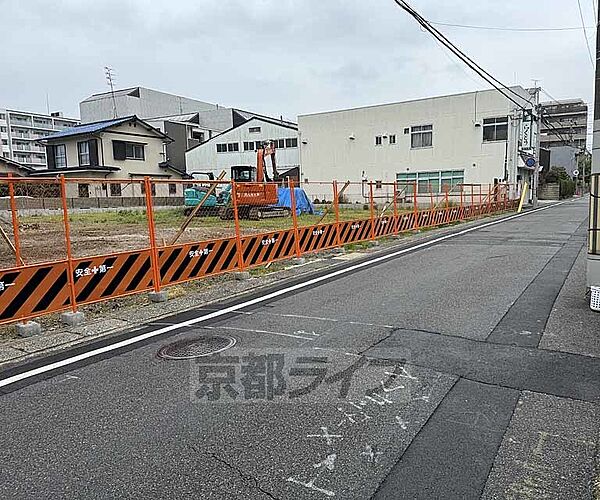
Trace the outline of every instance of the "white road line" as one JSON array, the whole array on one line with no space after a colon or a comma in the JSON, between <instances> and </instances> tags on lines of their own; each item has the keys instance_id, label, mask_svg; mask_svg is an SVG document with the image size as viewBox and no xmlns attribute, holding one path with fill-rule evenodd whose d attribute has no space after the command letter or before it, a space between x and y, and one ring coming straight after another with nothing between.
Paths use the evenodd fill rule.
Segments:
<instances>
[{"instance_id":1,"label":"white road line","mask_svg":"<svg viewBox=\"0 0 600 500\"><path fill-rule=\"evenodd\" d=\"M337 276L341 276L374 264L386 261L407 253L432 246L439 242L458 237L484 228L489 227L571 202L568 200L497 220L450 234L384 255L367 260L340 270L335 271L255 298L202 316L155 330L121 341L58 361L0 380L0 387L5 387L14 383L103 354L126 347L162 334L174 331L234 312L247 307L274 299L282 295L309 287Z\"/></svg>"},{"instance_id":2,"label":"white road line","mask_svg":"<svg viewBox=\"0 0 600 500\"><path fill-rule=\"evenodd\" d=\"M232 327L221 326L215 327L205 326L204 329L217 330L227 330L247 332L253 333L268 334L295 338L303 340L307 340L314 341L315 338L301 336L299 335L289 334L281 332L276 332L263 330L251 329Z\"/></svg>"}]
</instances>

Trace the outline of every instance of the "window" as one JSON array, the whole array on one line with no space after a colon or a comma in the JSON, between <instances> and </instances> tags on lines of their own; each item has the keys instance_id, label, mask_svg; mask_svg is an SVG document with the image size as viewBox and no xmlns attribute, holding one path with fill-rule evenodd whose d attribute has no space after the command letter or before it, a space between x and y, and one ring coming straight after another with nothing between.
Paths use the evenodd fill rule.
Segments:
<instances>
[{"instance_id":1,"label":"window","mask_svg":"<svg viewBox=\"0 0 600 500\"><path fill-rule=\"evenodd\" d=\"M382 136L376 136L375 139L375 145L378 146L382 145Z\"/></svg>"},{"instance_id":2,"label":"window","mask_svg":"<svg viewBox=\"0 0 600 500\"><path fill-rule=\"evenodd\" d=\"M270 142L272 142L274 147L278 149L283 149L285 146L285 139L274 139Z\"/></svg>"},{"instance_id":3,"label":"window","mask_svg":"<svg viewBox=\"0 0 600 500\"><path fill-rule=\"evenodd\" d=\"M441 171L441 192L443 193L452 191L458 184L464 183L464 170L455 170L451 171Z\"/></svg>"},{"instance_id":4,"label":"window","mask_svg":"<svg viewBox=\"0 0 600 500\"><path fill-rule=\"evenodd\" d=\"M227 144L227 148L228 152L235 152L239 151L239 143L235 142L237 143L229 143Z\"/></svg>"},{"instance_id":5,"label":"window","mask_svg":"<svg viewBox=\"0 0 600 500\"><path fill-rule=\"evenodd\" d=\"M173 183L169 183L168 187L169 189L169 195L176 195L177 193L177 184Z\"/></svg>"},{"instance_id":6,"label":"window","mask_svg":"<svg viewBox=\"0 0 600 500\"><path fill-rule=\"evenodd\" d=\"M5 114L0 113L0 118L1 120L5 120L6 116Z\"/></svg>"},{"instance_id":7,"label":"window","mask_svg":"<svg viewBox=\"0 0 600 500\"><path fill-rule=\"evenodd\" d=\"M191 133L191 138L198 141L203 142L205 141L205 133L200 131L192 130Z\"/></svg>"},{"instance_id":8,"label":"window","mask_svg":"<svg viewBox=\"0 0 600 500\"><path fill-rule=\"evenodd\" d=\"M294 148L298 147L298 139L296 138L289 138L285 139L285 147L288 148Z\"/></svg>"},{"instance_id":9,"label":"window","mask_svg":"<svg viewBox=\"0 0 600 500\"><path fill-rule=\"evenodd\" d=\"M396 144L396 135L394 134L390 134L389 137L389 145Z\"/></svg>"},{"instance_id":10,"label":"window","mask_svg":"<svg viewBox=\"0 0 600 500\"><path fill-rule=\"evenodd\" d=\"M419 193L427 195L430 191L435 194L444 193L446 188L451 192L459 184L464 183L464 170L449 170L447 171L438 171L411 173L398 173L396 177L397 181L402 184L398 188L403 194L410 195L413 191L412 186L406 184L417 182L417 188Z\"/></svg>"},{"instance_id":11,"label":"window","mask_svg":"<svg viewBox=\"0 0 600 500\"><path fill-rule=\"evenodd\" d=\"M85 142L77 142L78 151L79 165L81 166L90 165L90 157L89 142L85 141Z\"/></svg>"},{"instance_id":12,"label":"window","mask_svg":"<svg viewBox=\"0 0 600 500\"><path fill-rule=\"evenodd\" d=\"M122 196L122 191L121 184L115 183L111 183L110 186L110 195L115 197L119 197Z\"/></svg>"},{"instance_id":13,"label":"window","mask_svg":"<svg viewBox=\"0 0 600 500\"><path fill-rule=\"evenodd\" d=\"M151 194L152 196L156 196L156 185L153 183L151 183ZM141 183L140 185L141 187L141 191L142 195L145 195L146 193L145 187L145 183Z\"/></svg>"},{"instance_id":14,"label":"window","mask_svg":"<svg viewBox=\"0 0 600 500\"><path fill-rule=\"evenodd\" d=\"M261 127L250 127L249 129L249 133L260 133L261 131Z\"/></svg>"},{"instance_id":15,"label":"window","mask_svg":"<svg viewBox=\"0 0 600 500\"><path fill-rule=\"evenodd\" d=\"M81 198L89 198L89 184L78 184L78 196Z\"/></svg>"},{"instance_id":16,"label":"window","mask_svg":"<svg viewBox=\"0 0 600 500\"><path fill-rule=\"evenodd\" d=\"M508 117L500 117L498 118L489 118L483 120L483 142L506 141L508 138Z\"/></svg>"},{"instance_id":17,"label":"window","mask_svg":"<svg viewBox=\"0 0 600 500\"><path fill-rule=\"evenodd\" d=\"M0 126L0 132L7 132L7 127L2 126L1 128Z\"/></svg>"},{"instance_id":18,"label":"window","mask_svg":"<svg viewBox=\"0 0 600 500\"><path fill-rule=\"evenodd\" d=\"M254 142L252 141L245 141L244 144L244 151L254 151L255 147L254 146Z\"/></svg>"},{"instance_id":19,"label":"window","mask_svg":"<svg viewBox=\"0 0 600 500\"><path fill-rule=\"evenodd\" d=\"M54 148L55 168L67 167L66 149L65 145L55 145Z\"/></svg>"},{"instance_id":20,"label":"window","mask_svg":"<svg viewBox=\"0 0 600 500\"><path fill-rule=\"evenodd\" d=\"M423 125L421 126L411 126L411 148L419 148L432 147L432 135L433 125Z\"/></svg>"},{"instance_id":21,"label":"window","mask_svg":"<svg viewBox=\"0 0 600 500\"><path fill-rule=\"evenodd\" d=\"M407 127L405 128L404 129L404 134L407 135L410 133L410 129L411 128Z\"/></svg>"},{"instance_id":22,"label":"window","mask_svg":"<svg viewBox=\"0 0 600 500\"><path fill-rule=\"evenodd\" d=\"M216 145L217 151L217 153L222 153L227 152L227 144L222 143Z\"/></svg>"},{"instance_id":23,"label":"window","mask_svg":"<svg viewBox=\"0 0 600 500\"><path fill-rule=\"evenodd\" d=\"M126 143L125 148L125 155L126 159L145 160L144 151L144 145L136 143Z\"/></svg>"}]
</instances>

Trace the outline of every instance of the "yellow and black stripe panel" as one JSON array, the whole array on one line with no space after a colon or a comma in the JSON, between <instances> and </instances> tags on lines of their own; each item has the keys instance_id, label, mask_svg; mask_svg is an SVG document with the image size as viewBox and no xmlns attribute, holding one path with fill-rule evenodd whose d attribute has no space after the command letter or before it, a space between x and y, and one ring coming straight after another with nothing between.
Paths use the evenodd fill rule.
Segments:
<instances>
[{"instance_id":1,"label":"yellow and black stripe panel","mask_svg":"<svg viewBox=\"0 0 600 500\"><path fill-rule=\"evenodd\" d=\"M337 225L334 223L328 224L302 227L298 228L299 245L302 253L308 253L317 251L328 248L332 248L336 245Z\"/></svg>"},{"instance_id":2,"label":"yellow and black stripe panel","mask_svg":"<svg viewBox=\"0 0 600 500\"><path fill-rule=\"evenodd\" d=\"M242 244L243 260L245 266L255 266L282 259L291 257L295 255L295 235L293 229L283 231L253 235L242 237Z\"/></svg>"},{"instance_id":3,"label":"yellow and black stripe panel","mask_svg":"<svg viewBox=\"0 0 600 500\"><path fill-rule=\"evenodd\" d=\"M395 226L396 220L394 216L388 216L390 217L382 216L384 217L379 217L375 219L375 236L380 237L392 234L394 234L395 230Z\"/></svg>"},{"instance_id":4,"label":"yellow and black stripe panel","mask_svg":"<svg viewBox=\"0 0 600 500\"><path fill-rule=\"evenodd\" d=\"M4 270L0 271L0 323L5 323L16 320L29 318L66 309L70 304L67 265L65 260L55 263L30 266Z\"/></svg>"},{"instance_id":5,"label":"yellow and black stripe panel","mask_svg":"<svg viewBox=\"0 0 600 500\"><path fill-rule=\"evenodd\" d=\"M371 222L369 218L364 220L345 221L339 223L340 239L340 244L345 244L353 242L362 241L371 238Z\"/></svg>"},{"instance_id":6,"label":"yellow and black stripe panel","mask_svg":"<svg viewBox=\"0 0 600 500\"><path fill-rule=\"evenodd\" d=\"M73 260L73 268L76 303L81 304L90 303L152 289L152 273L151 254L150 250L142 250L111 255L77 259Z\"/></svg>"},{"instance_id":7,"label":"yellow and black stripe panel","mask_svg":"<svg viewBox=\"0 0 600 500\"><path fill-rule=\"evenodd\" d=\"M191 243L164 248L159 250L159 271L162 285L169 285L227 271L238 269L238 258L235 238L223 239Z\"/></svg>"}]
</instances>

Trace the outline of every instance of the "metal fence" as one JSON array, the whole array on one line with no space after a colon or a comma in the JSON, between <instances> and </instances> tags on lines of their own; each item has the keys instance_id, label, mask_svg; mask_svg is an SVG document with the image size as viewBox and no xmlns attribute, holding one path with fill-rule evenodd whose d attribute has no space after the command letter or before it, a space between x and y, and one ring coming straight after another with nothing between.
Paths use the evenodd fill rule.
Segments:
<instances>
[{"instance_id":1,"label":"metal fence","mask_svg":"<svg viewBox=\"0 0 600 500\"><path fill-rule=\"evenodd\" d=\"M169 181L147 178L126 180L126 189L145 200L144 209L74 210L67 200L83 181L93 193L95 185L101 185L101 192L122 193L124 180L88 179L66 179L62 176L53 179L0 178L0 189L7 194L9 209L0 211L0 293L0 324L25 320L51 313L68 310L76 311L78 306L149 291L158 292L168 286L222 273L245 270L280 260L420 229L429 228L513 209L518 205L517 190L508 184L443 186L442 193L415 183L355 183L345 182L311 183L304 187L315 207L314 213L299 213L291 209L277 217L267 217L261 207L245 205L248 196L265 189L265 184L224 181ZM18 202L18 193L45 196L50 192L57 194L55 209L33 214ZM157 201L167 193L182 195L187 190L197 197L195 205L166 208L158 206ZM296 206L295 197L305 193L289 183L290 206ZM111 183L120 185L111 189Z\"/></svg>"}]
</instances>

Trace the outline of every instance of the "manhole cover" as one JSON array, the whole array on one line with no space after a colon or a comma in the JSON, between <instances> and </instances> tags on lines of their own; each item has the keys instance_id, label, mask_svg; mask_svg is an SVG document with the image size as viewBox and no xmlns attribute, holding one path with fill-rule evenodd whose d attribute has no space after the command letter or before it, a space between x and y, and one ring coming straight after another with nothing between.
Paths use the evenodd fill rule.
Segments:
<instances>
[{"instance_id":1,"label":"manhole cover","mask_svg":"<svg viewBox=\"0 0 600 500\"><path fill-rule=\"evenodd\" d=\"M200 338L192 340L183 340L162 347L158 352L158 356L165 359L179 360L196 358L216 354L234 346L237 340L228 336L205 336Z\"/></svg>"}]
</instances>

